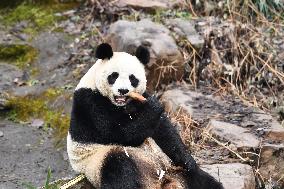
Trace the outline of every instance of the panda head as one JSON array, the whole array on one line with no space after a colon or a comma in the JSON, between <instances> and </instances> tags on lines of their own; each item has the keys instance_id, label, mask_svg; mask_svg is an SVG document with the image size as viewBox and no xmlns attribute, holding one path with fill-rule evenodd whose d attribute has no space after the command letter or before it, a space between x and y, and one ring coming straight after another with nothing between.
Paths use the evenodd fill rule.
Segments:
<instances>
[{"instance_id":1,"label":"panda head","mask_svg":"<svg viewBox=\"0 0 284 189\"><path fill-rule=\"evenodd\" d=\"M150 54L147 48L139 46L136 51L135 56L129 54L125 52L113 52L111 47L108 43L103 43L97 47L96 54L97 61L84 77L81 80L77 88L90 88L94 90L98 90L102 95L110 99L113 104L117 106L125 106L129 100L128 96L130 92L135 92L141 94L145 92L146 88L146 77L144 65L148 63L150 59Z\"/></svg>"}]
</instances>

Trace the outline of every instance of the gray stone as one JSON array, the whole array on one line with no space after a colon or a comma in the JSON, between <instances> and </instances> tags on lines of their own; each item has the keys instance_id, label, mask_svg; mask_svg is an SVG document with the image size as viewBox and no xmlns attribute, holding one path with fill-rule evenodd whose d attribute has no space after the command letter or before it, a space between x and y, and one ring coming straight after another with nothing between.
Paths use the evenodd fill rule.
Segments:
<instances>
[{"instance_id":1,"label":"gray stone","mask_svg":"<svg viewBox=\"0 0 284 189\"><path fill-rule=\"evenodd\" d=\"M32 119L31 126L34 127L39 128L39 129L43 127L44 125L44 121L41 119L34 119L33 121Z\"/></svg>"},{"instance_id":2,"label":"gray stone","mask_svg":"<svg viewBox=\"0 0 284 189\"><path fill-rule=\"evenodd\" d=\"M0 132L0 137L3 137L4 135L4 134L1 130Z\"/></svg>"},{"instance_id":3,"label":"gray stone","mask_svg":"<svg viewBox=\"0 0 284 189\"><path fill-rule=\"evenodd\" d=\"M201 166L203 170L204 170L213 176L222 183L225 189L254 189L256 188L255 179L252 167L249 166L249 165L237 163L233 163L229 164L223 164L203 165Z\"/></svg>"},{"instance_id":4,"label":"gray stone","mask_svg":"<svg viewBox=\"0 0 284 189\"><path fill-rule=\"evenodd\" d=\"M174 19L171 19L167 21L167 25L171 26L173 29L177 34L187 38L187 39L194 47L199 49L203 47L204 43L204 38L200 35L198 33L196 29L195 28L195 22L191 20L185 20L178 18Z\"/></svg>"},{"instance_id":5,"label":"gray stone","mask_svg":"<svg viewBox=\"0 0 284 189\"><path fill-rule=\"evenodd\" d=\"M259 112L261 113L252 114L252 119L254 119L264 124L264 129L263 127L264 134L266 137L267 138L276 141L283 142L284 140L284 127L270 115L264 112Z\"/></svg>"},{"instance_id":6,"label":"gray stone","mask_svg":"<svg viewBox=\"0 0 284 189\"><path fill-rule=\"evenodd\" d=\"M68 57L68 52L66 48L67 47L69 43L65 34L61 33L57 33L43 32L38 36L34 39L32 43L35 48L39 49L38 66L39 64L40 71L42 71L44 75L45 74L57 67L59 65L63 63Z\"/></svg>"},{"instance_id":7,"label":"gray stone","mask_svg":"<svg viewBox=\"0 0 284 189\"><path fill-rule=\"evenodd\" d=\"M191 103L190 102L194 101L194 98L199 98L203 94L192 91L188 91L187 93L184 93L184 91L178 88L176 88L169 90L165 91L162 97L162 100L165 105L166 105L166 109L168 112L173 111L173 112L177 111L180 107L185 110L188 114L192 115L195 113Z\"/></svg>"},{"instance_id":8,"label":"gray stone","mask_svg":"<svg viewBox=\"0 0 284 189\"><path fill-rule=\"evenodd\" d=\"M208 128L210 132L211 133L219 138L224 140L229 141L233 144L238 148L243 149L254 148L258 148L260 143L260 140L253 134L251 134L249 130L230 123L223 122L212 119L208 124Z\"/></svg>"},{"instance_id":9,"label":"gray stone","mask_svg":"<svg viewBox=\"0 0 284 189\"><path fill-rule=\"evenodd\" d=\"M29 86L25 85L27 86L22 86L14 88L10 91L13 96L21 97L32 96L40 95L45 89L45 88L39 85L35 86Z\"/></svg>"},{"instance_id":10,"label":"gray stone","mask_svg":"<svg viewBox=\"0 0 284 189\"><path fill-rule=\"evenodd\" d=\"M23 76L23 72L20 69L13 65L4 63L0 63L0 76L1 74L0 81L0 91L4 91L9 89L10 88L14 85L13 80L17 78L21 78Z\"/></svg>"},{"instance_id":11,"label":"gray stone","mask_svg":"<svg viewBox=\"0 0 284 189\"><path fill-rule=\"evenodd\" d=\"M70 10L63 12L62 15L65 16L70 16L75 14L76 12L76 10Z\"/></svg>"},{"instance_id":12,"label":"gray stone","mask_svg":"<svg viewBox=\"0 0 284 189\"><path fill-rule=\"evenodd\" d=\"M8 94L5 93L5 94L0 93L0 111L3 110L5 110L9 108L8 105L9 107L8 98Z\"/></svg>"},{"instance_id":13,"label":"gray stone","mask_svg":"<svg viewBox=\"0 0 284 189\"><path fill-rule=\"evenodd\" d=\"M150 48L151 58L150 62L147 66L148 74L147 72L148 86L151 91L162 84L166 84L174 80L179 80L182 78L184 69L183 64L184 60L174 40L170 35L170 32L167 28L160 24L155 23L149 20L142 20L138 22L134 22L122 20L120 20L111 25L107 36L107 40L112 46L115 51L124 51L129 53L134 54L137 47L141 44Z\"/></svg>"},{"instance_id":14,"label":"gray stone","mask_svg":"<svg viewBox=\"0 0 284 189\"><path fill-rule=\"evenodd\" d=\"M150 10L161 9L171 9L176 7L180 7L182 5L182 1L180 0L119 0L119 1L115 3L120 7L124 7L127 6L138 9Z\"/></svg>"},{"instance_id":15,"label":"gray stone","mask_svg":"<svg viewBox=\"0 0 284 189\"><path fill-rule=\"evenodd\" d=\"M28 25L28 21L23 21L16 23L10 30L11 33L19 33L23 31Z\"/></svg>"}]
</instances>

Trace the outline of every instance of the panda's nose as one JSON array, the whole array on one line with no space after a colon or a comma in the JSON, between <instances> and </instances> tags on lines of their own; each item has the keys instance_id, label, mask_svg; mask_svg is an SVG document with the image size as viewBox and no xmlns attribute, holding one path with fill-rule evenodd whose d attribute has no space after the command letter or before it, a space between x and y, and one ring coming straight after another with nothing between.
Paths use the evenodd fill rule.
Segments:
<instances>
[{"instance_id":1,"label":"panda's nose","mask_svg":"<svg viewBox=\"0 0 284 189\"><path fill-rule=\"evenodd\" d=\"M118 89L118 92L122 95L124 95L128 93L130 91L127 89Z\"/></svg>"}]
</instances>

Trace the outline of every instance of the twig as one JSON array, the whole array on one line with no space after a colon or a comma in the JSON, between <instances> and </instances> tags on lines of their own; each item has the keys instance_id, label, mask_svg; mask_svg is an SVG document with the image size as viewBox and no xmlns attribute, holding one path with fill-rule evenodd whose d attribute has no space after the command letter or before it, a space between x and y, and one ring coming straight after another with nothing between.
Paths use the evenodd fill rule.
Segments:
<instances>
[{"instance_id":1,"label":"twig","mask_svg":"<svg viewBox=\"0 0 284 189\"><path fill-rule=\"evenodd\" d=\"M62 189L68 189L68 188L73 186L79 182L86 178L84 174L81 174L77 176L66 183L59 188Z\"/></svg>"},{"instance_id":2,"label":"twig","mask_svg":"<svg viewBox=\"0 0 284 189\"><path fill-rule=\"evenodd\" d=\"M231 149L227 146L221 142L219 141L207 132L205 130L204 134L215 142L219 145L222 146L234 154L240 159L244 162L250 162L254 161L249 159L250 158L245 158L243 157L238 153Z\"/></svg>"}]
</instances>

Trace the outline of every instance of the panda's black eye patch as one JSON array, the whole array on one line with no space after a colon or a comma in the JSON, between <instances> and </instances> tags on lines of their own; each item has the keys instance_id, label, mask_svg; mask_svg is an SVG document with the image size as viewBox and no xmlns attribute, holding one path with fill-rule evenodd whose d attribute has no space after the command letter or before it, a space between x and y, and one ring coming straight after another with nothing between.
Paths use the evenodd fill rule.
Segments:
<instances>
[{"instance_id":1,"label":"panda's black eye patch","mask_svg":"<svg viewBox=\"0 0 284 189\"><path fill-rule=\"evenodd\" d=\"M137 87L139 83L139 81L132 73L129 77L129 79L131 83L131 84L133 87Z\"/></svg>"},{"instance_id":2,"label":"panda's black eye patch","mask_svg":"<svg viewBox=\"0 0 284 189\"><path fill-rule=\"evenodd\" d=\"M107 77L108 82L110 85L114 84L119 75L117 72L114 72Z\"/></svg>"}]
</instances>

